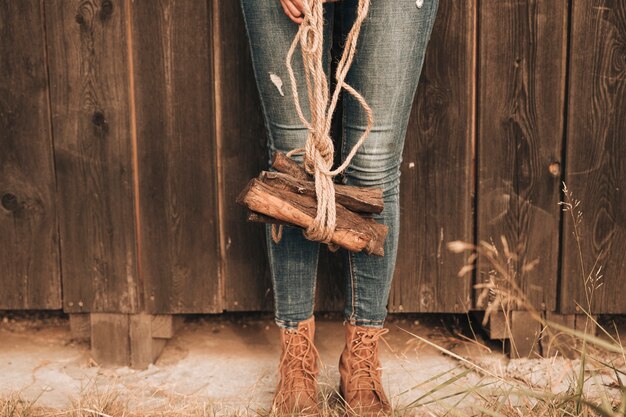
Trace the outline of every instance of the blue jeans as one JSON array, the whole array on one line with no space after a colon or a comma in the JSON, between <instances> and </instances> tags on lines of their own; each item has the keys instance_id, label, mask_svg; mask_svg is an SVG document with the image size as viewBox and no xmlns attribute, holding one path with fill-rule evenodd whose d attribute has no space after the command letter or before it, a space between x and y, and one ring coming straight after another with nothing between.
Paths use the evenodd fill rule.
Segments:
<instances>
[{"instance_id":1,"label":"blue jeans","mask_svg":"<svg viewBox=\"0 0 626 417\"><path fill-rule=\"evenodd\" d=\"M438 7L438 0L371 0L369 14L362 27L355 59L345 81L362 94L373 110L374 128L342 176L343 184L383 188L384 211L374 218L390 228L384 245L385 257L340 250L347 258L345 275L346 295L344 319L352 325L382 327L387 314L387 305L396 259L400 223L399 202L400 165L408 121L428 42ZM274 151L287 151L305 146L307 130L296 114L285 63L286 54L298 28L284 13L278 0L240 0L251 49L252 60L268 133L268 165ZM269 224L266 228L268 254L274 293L276 324L284 328L295 328L299 322L313 316L319 243L305 239L300 228L285 227L279 244L272 241ZM341 155L342 161L365 129L367 120L359 104L348 94L343 94L342 142ZM349 32L355 17L358 0L343 0L338 3L325 4L325 64L329 75L333 14L338 8L342 8L342 33ZM302 74L302 61L297 49L293 64L304 114L309 117L305 83ZM301 163L301 155L296 160Z\"/></svg>"}]
</instances>

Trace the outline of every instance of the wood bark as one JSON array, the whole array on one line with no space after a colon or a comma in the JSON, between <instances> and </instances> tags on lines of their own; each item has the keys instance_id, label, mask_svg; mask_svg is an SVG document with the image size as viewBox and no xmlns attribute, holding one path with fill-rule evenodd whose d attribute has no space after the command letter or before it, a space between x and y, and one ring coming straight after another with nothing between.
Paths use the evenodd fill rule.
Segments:
<instances>
[{"instance_id":1,"label":"wood bark","mask_svg":"<svg viewBox=\"0 0 626 417\"><path fill-rule=\"evenodd\" d=\"M335 198L337 203L352 211L366 213L381 213L384 206L382 196L382 189L378 188L373 188L359 187L335 184ZM315 196L315 183L312 181L301 180L287 174L279 172L275 172L263 171L259 176L259 180L276 188L304 195Z\"/></svg>"},{"instance_id":2,"label":"wood bark","mask_svg":"<svg viewBox=\"0 0 626 417\"><path fill-rule=\"evenodd\" d=\"M286 222L282 221L276 219L254 211L249 210L247 217L247 220L251 222L262 223L266 223L280 225L290 225Z\"/></svg>"},{"instance_id":3,"label":"wood bark","mask_svg":"<svg viewBox=\"0 0 626 417\"><path fill-rule=\"evenodd\" d=\"M305 171L305 169L292 159L285 154L281 152L275 152L273 156L272 167L278 171L282 173L287 174L294 178L298 180L307 181L313 181L313 177Z\"/></svg>"}]
</instances>

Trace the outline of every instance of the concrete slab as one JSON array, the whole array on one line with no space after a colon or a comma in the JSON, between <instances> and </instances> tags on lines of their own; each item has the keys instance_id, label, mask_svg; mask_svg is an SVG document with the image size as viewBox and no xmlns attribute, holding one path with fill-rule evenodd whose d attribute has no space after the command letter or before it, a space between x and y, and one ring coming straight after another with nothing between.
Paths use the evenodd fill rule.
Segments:
<instances>
[{"instance_id":1,"label":"concrete slab","mask_svg":"<svg viewBox=\"0 0 626 417\"><path fill-rule=\"evenodd\" d=\"M37 326L0 325L0 397L18 392L27 400L36 400L38 405L65 410L88 392L115 392L134 409L156 409L174 404L193 404L211 408L216 415L230 415L236 413L262 414L270 405L277 382L277 369L280 350L278 330L271 317L251 317L202 316L189 320L169 342L158 361L143 371L121 368L102 368L91 359L88 344L70 341L69 322L62 320ZM496 395L501 386L497 379L502 376L513 379L528 378L532 386L557 384L550 378L572 374L568 371L575 363L568 361L558 364L561 370L555 373L555 360L509 361L501 354L481 344L455 336L426 315L418 321L390 318L386 325L390 330L381 346L384 386L397 409L401 410L418 399L414 415L439 415L442 409L455 407L471 411L478 397L473 395L452 395L486 384ZM320 316L317 320L316 344L321 356L320 389L326 398L335 398L339 379L337 364L343 345L343 325L337 318ZM412 336L408 331L476 363L487 372L475 371L467 363L443 354L439 350Z\"/></svg>"}]
</instances>

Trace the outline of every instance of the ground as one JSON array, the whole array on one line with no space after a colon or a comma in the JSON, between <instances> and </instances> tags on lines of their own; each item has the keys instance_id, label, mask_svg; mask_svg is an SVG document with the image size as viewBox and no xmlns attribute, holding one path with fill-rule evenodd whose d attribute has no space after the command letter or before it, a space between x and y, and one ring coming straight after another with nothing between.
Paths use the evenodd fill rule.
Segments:
<instances>
[{"instance_id":1,"label":"ground","mask_svg":"<svg viewBox=\"0 0 626 417\"><path fill-rule=\"evenodd\" d=\"M89 403L96 396L113 396L132 410L153 410L176 407L212 409L205 415L264 414L270 404L277 381L277 367L280 350L278 330L269 315L192 316L169 342L157 362L145 370L132 370L127 367L101 368L90 356L88 343L71 340L67 319L61 315L42 319L4 317L0 324L0 398L20 395L25 401L35 401L38 406L59 410L81 407L89 409L103 406ZM478 401L484 401L484 390L480 396L464 394L478 387L499 391L504 380L522 381L527 387L541 387L552 391L567 390L578 362L558 358L511 360L501 353L498 343L488 343L472 332L459 316L424 316L390 316L386 324L390 330L381 346L384 386L397 409L402 410L409 406L416 415L439 415L440 410L453 407L471 411ZM320 315L317 319L316 345L321 355L321 391L333 402L339 379L337 365L343 342L343 324L336 315ZM601 388L620 385L608 375L600 378Z\"/></svg>"}]
</instances>

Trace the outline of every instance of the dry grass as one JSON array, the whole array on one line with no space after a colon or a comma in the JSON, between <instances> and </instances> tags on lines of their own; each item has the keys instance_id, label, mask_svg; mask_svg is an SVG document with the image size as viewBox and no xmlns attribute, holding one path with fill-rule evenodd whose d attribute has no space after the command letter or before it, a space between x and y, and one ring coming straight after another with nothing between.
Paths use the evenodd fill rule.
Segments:
<instances>
[{"instance_id":1,"label":"dry grass","mask_svg":"<svg viewBox=\"0 0 626 417\"><path fill-rule=\"evenodd\" d=\"M230 410L225 414L220 411L219 405L208 402L202 402L192 398L172 398L164 404L161 400L158 405L134 404L130 400L133 396L133 392L121 391L113 388L99 389L95 384L89 384L88 388L84 389L81 393L70 401L70 405L64 410L46 408L37 406L35 401L29 402L24 400L18 393L0 400L0 417L48 417L52 416L79 417L144 417L148 416L163 417L187 417L242 416L255 415L244 409L238 413Z\"/></svg>"},{"instance_id":2,"label":"dry grass","mask_svg":"<svg viewBox=\"0 0 626 417\"><path fill-rule=\"evenodd\" d=\"M550 321L528 301L518 283L520 279L512 266L518 261L505 239L501 238L503 251L499 252L493 243L481 242L477 245L457 241L448 243L448 250L459 253L470 251L469 263L458 272L461 278L473 270L479 257L487 261L491 268L488 281L475 286L480 290L479 302L484 304L487 319L493 313L503 311L506 318L512 309L526 309L543 328L542 336L560 342L551 347L556 351L565 346L570 357L573 351L576 358L559 364L569 364L561 371L560 388L548 384L538 385L527 378L508 374L484 365L471 358L462 356L447 348L414 334L419 343L430 346L458 362L457 366L405 390L394 398L394 403L403 403L395 408L397 416L469 416L516 417L522 416L621 417L626 416L626 389L623 384L626 376L626 353L617 328L603 327L592 317L594 293L602 284L601 266L595 264L587 270L583 264L579 229L582 218L580 203L564 185L565 201L560 203L572 223L580 256L581 278L584 282L585 300L578 305L588 318L582 331L572 329ZM164 406L162 401L156 406L131 404L132 393L111 390L101 391L92 383L73 400L67 410L52 410L37 406L37 400L25 401L17 394L0 400L0 417L66 416L70 417L151 416L268 416L268 411L242 407L240 411L229 411L217 404L200 402L192 398L170 398ZM342 408L339 396L332 384L321 383L321 407L324 416L340 416ZM531 270L535 264L531 262L521 268L522 274ZM541 362L556 366L556 356ZM466 343L479 344L478 340L465 340Z\"/></svg>"},{"instance_id":3,"label":"dry grass","mask_svg":"<svg viewBox=\"0 0 626 417\"><path fill-rule=\"evenodd\" d=\"M578 354L568 378L568 386L558 392L544 388L538 389L527 381L514 378L506 378L482 368L477 364L463 358L456 359L488 376L485 381L497 380L498 390L485 395L479 390L461 390L459 395L471 394L479 396L483 403L475 406L473 412L488 416L567 416L584 417L588 416L621 417L626 416L626 389L623 383L626 372L626 352L617 329L607 329L600 325L592 315L595 291L603 285L602 266L596 263L588 269L584 264L580 228L583 216L581 204L563 182L564 201L559 202L571 222L578 252L581 279L584 285L584 302L575 302L586 317L584 331L576 330L548 320L528 299L519 284L520 280L514 267L518 260L505 238L501 237L502 253L491 243L482 241L477 245L457 241L448 243L448 249L458 253L470 251L469 262L459 272L460 277L475 269L475 262L479 257L487 261L491 268L487 281L476 285L480 292L478 304L485 307L485 324L491 314L502 311L506 319L512 310L526 310L542 327L542 337L560 341L552 347L561 353L571 355L572 351ZM531 261L520 268L522 275L533 269L537 262ZM452 415L469 415L449 408L446 413ZM441 348L433 346L449 356L454 354ZM506 327L510 328L510 323L507 319ZM605 336L599 338L595 333ZM516 349L513 343L512 350Z\"/></svg>"}]
</instances>

